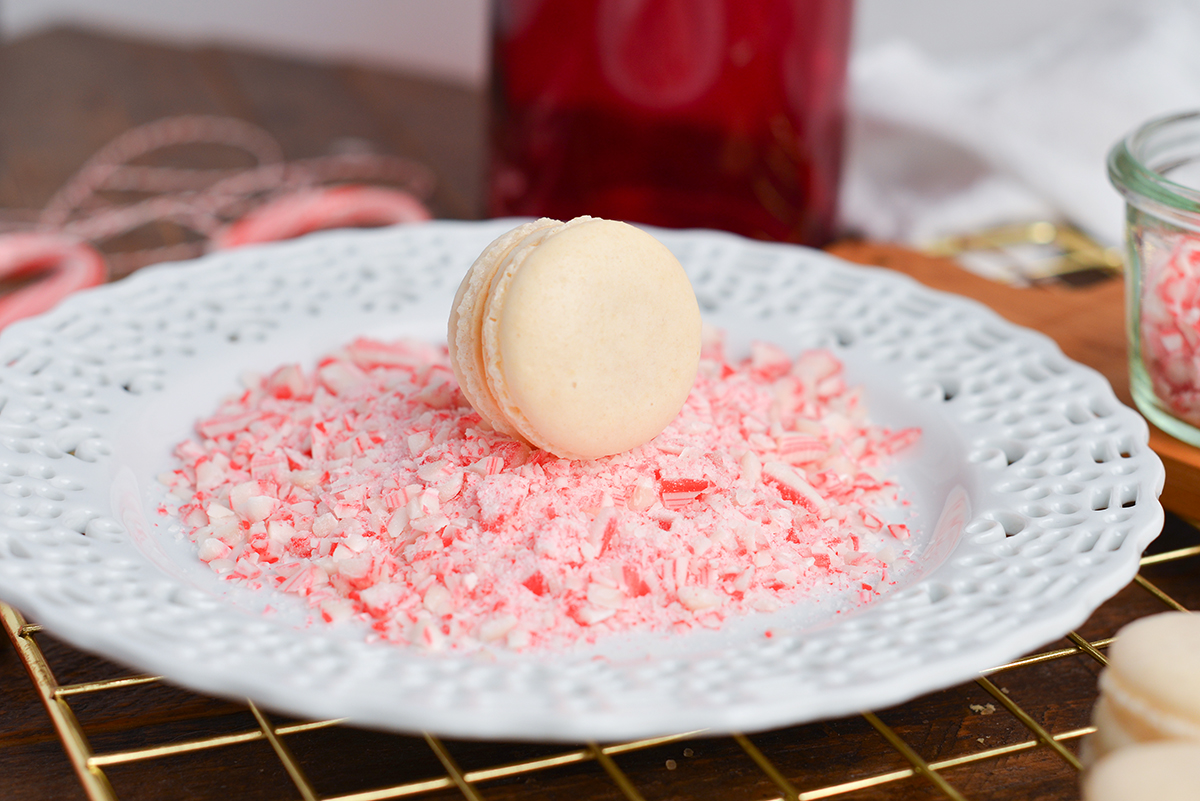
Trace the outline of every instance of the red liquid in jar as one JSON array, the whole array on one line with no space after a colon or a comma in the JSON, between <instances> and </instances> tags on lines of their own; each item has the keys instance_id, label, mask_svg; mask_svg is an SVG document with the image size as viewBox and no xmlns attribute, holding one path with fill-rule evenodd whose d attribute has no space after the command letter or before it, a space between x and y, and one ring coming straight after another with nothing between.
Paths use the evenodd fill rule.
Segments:
<instances>
[{"instance_id":1,"label":"red liquid in jar","mask_svg":"<svg viewBox=\"0 0 1200 801\"><path fill-rule=\"evenodd\" d=\"M489 211L492 216L548 216L565 219L584 214L672 227L705 227L729 230L752 237L820 245L833 236L843 133L845 72L853 4L843 0L499 0L495 20L492 146Z\"/></svg>"}]
</instances>

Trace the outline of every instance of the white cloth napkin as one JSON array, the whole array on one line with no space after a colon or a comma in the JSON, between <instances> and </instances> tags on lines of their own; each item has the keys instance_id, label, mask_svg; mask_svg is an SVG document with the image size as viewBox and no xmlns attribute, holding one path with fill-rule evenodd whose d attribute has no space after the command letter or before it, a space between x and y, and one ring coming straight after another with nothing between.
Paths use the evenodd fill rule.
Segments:
<instances>
[{"instance_id":1,"label":"white cloth napkin","mask_svg":"<svg viewBox=\"0 0 1200 801\"><path fill-rule=\"evenodd\" d=\"M975 231L991 225L1045 218L1073 222L1104 244L1116 244L1122 238L1122 200L1107 181L1106 156L1113 145L1144 121L1168 113L1200 108L1200 3L1195 0L1148 0L1125 7L1106 8L1079 20L1077 26L1048 30L1006 56L986 63L937 58L908 41L890 40L855 53L851 60L849 141L841 198L842 225L872 238L921 245L939 237Z\"/></svg>"}]
</instances>

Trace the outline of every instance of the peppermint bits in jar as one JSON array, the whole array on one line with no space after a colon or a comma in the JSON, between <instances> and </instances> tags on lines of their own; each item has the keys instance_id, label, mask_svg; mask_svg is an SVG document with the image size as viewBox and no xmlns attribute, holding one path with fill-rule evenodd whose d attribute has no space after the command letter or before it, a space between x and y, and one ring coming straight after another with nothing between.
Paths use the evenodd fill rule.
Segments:
<instances>
[{"instance_id":1,"label":"peppermint bits in jar","mask_svg":"<svg viewBox=\"0 0 1200 801\"><path fill-rule=\"evenodd\" d=\"M1126 274L1126 312L1132 396L1139 410L1158 428L1192 445L1200 445L1200 110L1153 119L1116 144L1108 158L1109 179L1126 200L1127 269Z\"/></svg>"}]
</instances>

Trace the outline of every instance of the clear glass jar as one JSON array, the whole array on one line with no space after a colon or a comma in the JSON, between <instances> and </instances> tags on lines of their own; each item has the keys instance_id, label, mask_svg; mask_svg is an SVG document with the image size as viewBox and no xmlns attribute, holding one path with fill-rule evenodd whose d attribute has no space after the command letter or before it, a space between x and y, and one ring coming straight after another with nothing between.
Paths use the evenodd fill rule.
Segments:
<instances>
[{"instance_id":1,"label":"clear glass jar","mask_svg":"<svg viewBox=\"0 0 1200 801\"><path fill-rule=\"evenodd\" d=\"M1200 110L1153 119L1114 146L1107 161L1110 180L1126 200L1126 315L1132 395L1139 410L1158 428L1190 444L1200 446Z\"/></svg>"},{"instance_id":2,"label":"clear glass jar","mask_svg":"<svg viewBox=\"0 0 1200 801\"><path fill-rule=\"evenodd\" d=\"M834 236L842 147L846 69L854 4L847 0L495 0L489 215L569 218L584 214L676 228L719 228L752 237L823 246Z\"/></svg>"}]
</instances>

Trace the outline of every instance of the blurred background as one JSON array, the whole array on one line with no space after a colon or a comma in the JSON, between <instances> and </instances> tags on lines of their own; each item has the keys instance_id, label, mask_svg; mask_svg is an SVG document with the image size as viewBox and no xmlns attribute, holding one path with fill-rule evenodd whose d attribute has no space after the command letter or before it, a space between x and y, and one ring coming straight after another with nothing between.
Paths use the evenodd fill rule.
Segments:
<instances>
[{"instance_id":1,"label":"blurred background","mask_svg":"<svg viewBox=\"0 0 1200 801\"><path fill-rule=\"evenodd\" d=\"M97 3L86 0L6 0L0 4L0 31L7 42L61 26L85 27L114 34L139 37L190 46L226 44L308 59L341 60L410 71L471 87L482 87L487 77L488 0L439 0L436 4L419 0L344 0L335 4L318 0L210 0L204 3L125 0Z\"/></svg>"},{"instance_id":2,"label":"blurred background","mask_svg":"<svg viewBox=\"0 0 1200 801\"><path fill-rule=\"evenodd\" d=\"M955 259L973 273L1018 286L1067 278L1089 281L1118 272L1124 219L1121 198L1106 179L1108 150L1143 121L1200 104L1200 6L1189 0L753 0L578 0L569 4L536 0L252 0L173 1L0 0L0 230L61 233L101 250L111 279L151 262L195 256L207 249L294 236L321 227L381 225L426 217L571 216L590 214L664 226L722 228L749 236L819 246L849 239L894 243ZM196 116L240 120L242 128L192 124ZM328 193L346 184L371 186L371 192Z\"/></svg>"},{"instance_id":3,"label":"blurred background","mask_svg":"<svg viewBox=\"0 0 1200 801\"><path fill-rule=\"evenodd\" d=\"M325 59L345 59L417 72L472 87L483 87L488 75L488 0L343 0L336 5L316 0L211 0L203 4L146 0L110 0L102 4L81 0L6 0L0 4L0 30L6 42L64 24L193 45L219 43L247 46L294 56ZM908 39L937 57L982 60L1012 52L1053 31L1069 31L1087 17L1148 5L1137 0L1008 0L1002 4L982 0L856 0L854 47L858 51L895 39Z\"/></svg>"},{"instance_id":4,"label":"blurred background","mask_svg":"<svg viewBox=\"0 0 1200 801\"><path fill-rule=\"evenodd\" d=\"M853 5L847 92L848 113L836 221L795 224L793 232L732 229L817 245L850 234L924 247L948 237L1007 223L1047 219L1076 225L1106 248L1121 239L1121 203L1105 180L1103 162L1108 148L1143 119L1190 106L1200 97L1200 58L1191 44L1200 36L1200 12L1183 0L970 0L860 0ZM68 30L202 53L222 50L315 65L346 65L418 78L479 101L478 113L466 113L467 104L448 105L436 135L461 141L460 158L432 166L441 184L432 202L434 215L464 217L540 211L488 197L484 146L466 146L486 137L485 92L493 72L489 0L346 0L335 5L317 0L212 0L203 4L146 0L6 0L0 4L0 33L10 48ZM1017 284L1023 280L1018 267L982 260L972 265L979 271ZM504 4L532 16L547 8L535 0L516 0ZM313 109L327 118L310 126L336 127L338 108ZM354 124L345 121L347 136L333 146L355 148ZM614 4L633 14L644 4L631 0ZM245 108L239 116L262 116L262 110ZM40 68L28 59L22 69Z\"/></svg>"}]
</instances>

